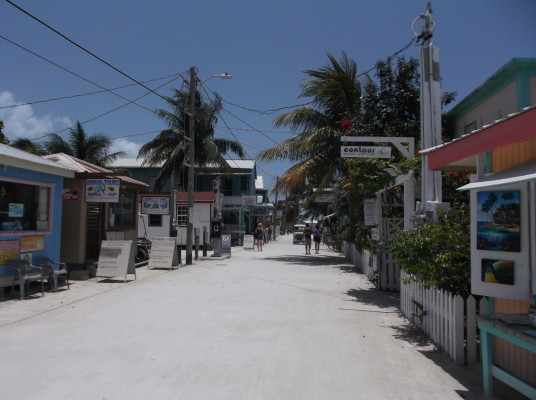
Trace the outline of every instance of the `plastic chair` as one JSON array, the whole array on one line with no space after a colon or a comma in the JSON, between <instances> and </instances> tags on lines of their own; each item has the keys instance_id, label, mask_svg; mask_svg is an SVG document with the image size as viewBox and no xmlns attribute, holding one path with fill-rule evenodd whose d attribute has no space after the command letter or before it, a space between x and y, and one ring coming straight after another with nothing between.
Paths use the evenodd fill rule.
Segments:
<instances>
[{"instance_id":1,"label":"plastic chair","mask_svg":"<svg viewBox=\"0 0 536 400\"><path fill-rule=\"evenodd\" d=\"M41 289L42 295L44 298L43 280L45 279L42 268L35 266L31 265L27 260L10 260L9 265L13 271L14 275L12 285L12 292L16 283L18 284L21 298L22 301L25 297L25 289L26 283L33 281L41 280Z\"/></svg>"},{"instance_id":2,"label":"plastic chair","mask_svg":"<svg viewBox=\"0 0 536 400\"><path fill-rule=\"evenodd\" d=\"M38 264L43 270L43 275L48 278L50 283L50 278L52 278L53 283L54 287L54 291L57 292L59 285L59 278L64 276L68 289L70 289L68 277L68 272L67 268L66 263L54 261L49 258L45 256L38 256L36 259ZM54 265L58 265L58 268L54 268Z\"/></svg>"}]
</instances>

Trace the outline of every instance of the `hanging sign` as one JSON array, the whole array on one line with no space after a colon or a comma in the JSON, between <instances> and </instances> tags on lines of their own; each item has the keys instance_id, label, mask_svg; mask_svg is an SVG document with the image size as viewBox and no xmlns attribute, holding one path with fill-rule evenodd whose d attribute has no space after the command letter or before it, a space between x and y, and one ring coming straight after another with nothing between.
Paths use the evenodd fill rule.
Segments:
<instances>
[{"instance_id":1,"label":"hanging sign","mask_svg":"<svg viewBox=\"0 0 536 400\"><path fill-rule=\"evenodd\" d=\"M87 202L119 202L120 179L86 179L86 198L85 196Z\"/></svg>"},{"instance_id":2,"label":"hanging sign","mask_svg":"<svg viewBox=\"0 0 536 400\"><path fill-rule=\"evenodd\" d=\"M249 196L243 195L242 198L242 205L247 206L252 206L256 205L256 196Z\"/></svg>"},{"instance_id":3,"label":"hanging sign","mask_svg":"<svg viewBox=\"0 0 536 400\"><path fill-rule=\"evenodd\" d=\"M160 215L168 215L170 212L170 200L169 196L141 196L141 214Z\"/></svg>"},{"instance_id":4,"label":"hanging sign","mask_svg":"<svg viewBox=\"0 0 536 400\"><path fill-rule=\"evenodd\" d=\"M391 158L391 147L379 146L341 146L341 157L346 158Z\"/></svg>"}]
</instances>

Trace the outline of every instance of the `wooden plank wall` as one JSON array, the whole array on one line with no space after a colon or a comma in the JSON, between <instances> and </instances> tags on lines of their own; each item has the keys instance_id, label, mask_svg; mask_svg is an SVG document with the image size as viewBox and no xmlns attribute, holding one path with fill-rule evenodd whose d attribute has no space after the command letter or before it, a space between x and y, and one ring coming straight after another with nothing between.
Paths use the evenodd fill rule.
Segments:
<instances>
[{"instance_id":1,"label":"wooden plank wall","mask_svg":"<svg viewBox=\"0 0 536 400\"><path fill-rule=\"evenodd\" d=\"M496 363L506 370L512 373L532 385L536 387L536 355L504 341L496 338L495 359ZM493 172L498 172L516 165L536 159L536 137L501 147L492 151L492 168ZM494 313L526 313L529 305L529 301L523 301L503 299L496 298L494 305Z\"/></svg>"}]
</instances>

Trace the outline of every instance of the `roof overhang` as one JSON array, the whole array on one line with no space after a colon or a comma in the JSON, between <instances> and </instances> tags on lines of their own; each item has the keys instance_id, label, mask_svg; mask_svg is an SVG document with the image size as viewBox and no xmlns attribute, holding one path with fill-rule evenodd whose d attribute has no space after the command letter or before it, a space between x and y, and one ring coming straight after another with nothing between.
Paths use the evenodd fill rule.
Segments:
<instances>
[{"instance_id":1,"label":"roof overhang","mask_svg":"<svg viewBox=\"0 0 536 400\"><path fill-rule=\"evenodd\" d=\"M477 182L470 183L457 189L459 190L467 190L480 189L525 182L536 180L536 159L493 174L491 174L481 179Z\"/></svg>"},{"instance_id":2,"label":"roof overhang","mask_svg":"<svg viewBox=\"0 0 536 400\"><path fill-rule=\"evenodd\" d=\"M524 109L520 112L512 114L507 117L461 137L450 142L431 148L421 151L421 154L428 154L429 170L476 170L476 156L481 153L506 145L524 140L536 136L536 106L532 106Z\"/></svg>"}]
</instances>

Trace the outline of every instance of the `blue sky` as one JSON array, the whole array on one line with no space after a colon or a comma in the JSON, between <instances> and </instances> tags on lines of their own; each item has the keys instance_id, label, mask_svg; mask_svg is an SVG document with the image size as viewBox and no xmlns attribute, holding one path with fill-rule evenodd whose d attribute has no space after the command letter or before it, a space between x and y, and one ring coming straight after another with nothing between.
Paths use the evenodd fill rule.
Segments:
<instances>
[{"instance_id":1,"label":"blue sky","mask_svg":"<svg viewBox=\"0 0 536 400\"><path fill-rule=\"evenodd\" d=\"M339 57L343 51L356 61L360 73L405 46L413 37L411 26L414 19L426 10L427 0L342 0L248 1L106 0L80 1L65 0L29 1L13 0L16 4L138 81L158 80L146 83L151 89L163 85L157 92L166 96L184 83L181 77L165 85L176 74L182 74L187 80L189 67L196 66L201 80L220 73L233 74L233 80L210 79L204 84L228 101L243 108L225 103L215 135L240 140L250 157L290 136L289 129L275 129L273 125L274 114L265 114L243 109L268 110L300 104L309 100L297 98L307 69L317 69L327 64L326 51ZM431 2L435 24L433 43L439 48L443 91L457 91L461 100L513 57L536 57L536 0L443 0ZM130 85L132 81L82 51L6 2L0 1L0 107L88 93L101 90L89 81L106 88ZM128 101L107 92L11 108L0 108L0 117L5 123L4 133L12 140L20 136L42 141L45 134L67 128L80 121L88 134L101 133L113 138L113 151L122 150L135 157L140 146L155 137L156 132L167 126L149 110L166 108L166 102L152 93L137 101L142 107L131 104L110 113ZM287 162L259 163L259 174L263 175L266 188L291 165ZM116 91L129 101L147 93L138 85ZM408 57L419 57L419 46L412 46L402 54ZM52 61L64 69L46 62L35 54ZM31 54L5 39L31 50ZM64 68L86 79L74 76Z\"/></svg>"}]
</instances>

